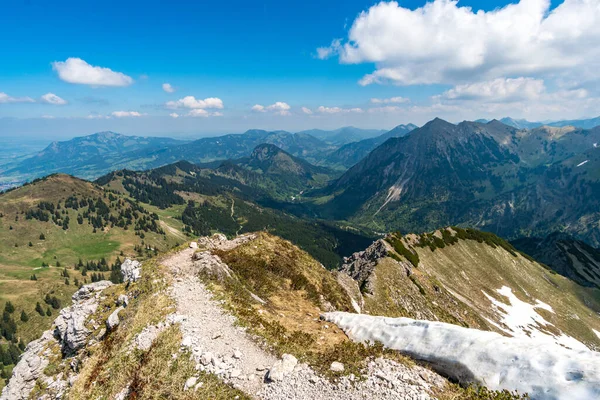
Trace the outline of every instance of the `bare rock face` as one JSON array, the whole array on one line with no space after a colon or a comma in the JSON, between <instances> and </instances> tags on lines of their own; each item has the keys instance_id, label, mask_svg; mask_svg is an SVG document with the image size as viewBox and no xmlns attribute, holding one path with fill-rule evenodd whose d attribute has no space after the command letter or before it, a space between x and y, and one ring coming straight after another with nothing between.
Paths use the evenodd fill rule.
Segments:
<instances>
[{"instance_id":1,"label":"bare rock face","mask_svg":"<svg viewBox=\"0 0 600 400\"><path fill-rule=\"evenodd\" d=\"M46 331L40 339L30 342L18 363L14 368L9 383L3 390L0 400L24 400L29 398L30 393L38 380L46 378L43 372L49 363L49 345L60 345L64 354L69 355L73 354L85 345L91 333L85 326L86 319L97 310L100 295L102 290L113 285L111 281L100 281L83 286L72 296L73 304L61 310L59 316L54 320L55 329ZM56 394L55 398L60 398L60 394L66 390L66 383L61 379L46 383L49 390Z\"/></svg>"},{"instance_id":2,"label":"bare rock face","mask_svg":"<svg viewBox=\"0 0 600 400\"><path fill-rule=\"evenodd\" d=\"M364 251L355 253L351 256L344 259L344 263L339 271L349 276L357 282L362 291L368 294L373 294L373 290L374 269L378 264L380 259L387 257L391 250L390 246L385 240L381 239L376 241ZM399 262L405 270L407 275L411 275L412 267L408 262Z\"/></svg>"},{"instance_id":3,"label":"bare rock face","mask_svg":"<svg viewBox=\"0 0 600 400\"><path fill-rule=\"evenodd\" d=\"M141 278L141 262L127 258L121 265L121 273L123 277L123 281L127 283L128 282L135 282Z\"/></svg>"},{"instance_id":4,"label":"bare rock face","mask_svg":"<svg viewBox=\"0 0 600 400\"><path fill-rule=\"evenodd\" d=\"M73 302L72 306L62 309L59 315L54 322L55 328L54 334L61 344L63 353L68 354L72 354L84 346L91 332L90 330L85 327L85 323L88 317L95 312L98 306L98 298L102 290L113 285L111 281L99 281L82 287L72 296Z\"/></svg>"},{"instance_id":5,"label":"bare rock face","mask_svg":"<svg viewBox=\"0 0 600 400\"><path fill-rule=\"evenodd\" d=\"M0 397L1 400L21 400L28 399L31 391L34 387L36 382L43 374L44 369L48 366L49 362L48 358L41 354L48 343L54 340L51 331L46 331L40 339L30 342L18 363L14 368L8 385L4 388Z\"/></svg>"}]
</instances>

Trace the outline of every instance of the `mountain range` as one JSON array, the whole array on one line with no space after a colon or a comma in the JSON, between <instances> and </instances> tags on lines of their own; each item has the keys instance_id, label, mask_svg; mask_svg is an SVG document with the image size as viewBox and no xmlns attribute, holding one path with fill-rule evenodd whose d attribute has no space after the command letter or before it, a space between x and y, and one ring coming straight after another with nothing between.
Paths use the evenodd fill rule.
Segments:
<instances>
[{"instance_id":1,"label":"mountain range","mask_svg":"<svg viewBox=\"0 0 600 400\"><path fill-rule=\"evenodd\" d=\"M257 145L264 144L273 144L293 155L323 166L332 166L343 170L350 163L349 159L357 161L381 142L385 135L378 139L376 135L381 135L386 131L360 129L351 127L347 127L332 131L311 130L323 139L318 138L306 132L292 133L281 131L250 130L242 134L233 134L216 137L210 137L187 142L166 138L128 136L110 132L103 132L62 142L54 142L37 154L6 166L0 175L0 182L23 182L57 172L70 174L87 179L94 179L111 171L124 168L141 170L159 167L183 160L194 163L206 163L214 161L248 157ZM333 154L339 147L355 140L367 143L344 151L345 156Z\"/></svg>"},{"instance_id":2,"label":"mountain range","mask_svg":"<svg viewBox=\"0 0 600 400\"><path fill-rule=\"evenodd\" d=\"M600 128L585 129L541 127L531 130L519 130L495 120L487 123L465 122L456 125L436 119L400 138L391 138L378 147L329 186L308 194L316 205L312 210L325 218L342 219L380 231L399 229L414 231L420 231L451 224L462 224L492 231L506 237L513 238L535 234L544 235L563 229L593 245L599 244L599 230L593 221L597 219L596 204L600 150L596 147L600 139Z\"/></svg>"},{"instance_id":3,"label":"mountain range","mask_svg":"<svg viewBox=\"0 0 600 400\"><path fill-rule=\"evenodd\" d=\"M516 119L509 117L505 117L499 120L505 124L520 129L530 129L543 126L560 127L572 126L577 128L590 129L600 125L600 117L592 118L588 119L572 120L547 121L545 122L533 122L523 119ZM487 123L489 120L482 119L475 121L478 122Z\"/></svg>"}]
</instances>

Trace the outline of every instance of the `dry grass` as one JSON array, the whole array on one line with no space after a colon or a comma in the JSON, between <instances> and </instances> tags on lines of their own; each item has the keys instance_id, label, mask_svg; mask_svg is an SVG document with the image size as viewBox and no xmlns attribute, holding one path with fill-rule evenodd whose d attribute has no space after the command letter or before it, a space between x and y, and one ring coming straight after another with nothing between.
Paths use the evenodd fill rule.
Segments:
<instances>
[{"instance_id":1,"label":"dry grass","mask_svg":"<svg viewBox=\"0 0 600 400\"><path fill-rule=\"evenodd\" d=\"M242 393L221 382L216 376L197 372L189 354L185 352L180 352L181 332L177 326L172 326L161 332L150 349L146 352L133 348L132 342L136 335L149 325L158 323L173 311L173 302L166 292L169 282L168 276L162 267L154 259L144 264L142 281L129 287L130 305L120 314L121 322L117 330L111 333L100 343L87 349L89 357L86 361L77 381L69 393L69 399L112 398L126 387L130 388L130 399L218 399L249 398ZM121 291L123 284L108 290L104 301L98 311L92 318L105 318L114 308L114 299ZM198 391L184 390L185 381L192 376L198 376L198 382L205 383Z\"/></svg>"}]
</instances>

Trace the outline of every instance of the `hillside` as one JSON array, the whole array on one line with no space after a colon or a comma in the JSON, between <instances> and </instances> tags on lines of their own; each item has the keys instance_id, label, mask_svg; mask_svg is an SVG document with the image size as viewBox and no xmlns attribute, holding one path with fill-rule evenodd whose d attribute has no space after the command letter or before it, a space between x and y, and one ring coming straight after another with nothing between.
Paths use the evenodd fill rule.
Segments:
<instances>
[{"instance_id":1,"label":"hillside","mask_svg":"<svg viewBox=\"0 0 600 400\"><path fill-rule=\"evenodd\" d=\"M257 173L231 162L225 162L215 169L207 168L183 162L145 172L117 171L99 179L97 183L110 190L114 190L132 197L142 203L161 208L165 212L181 218L185 231L197 235L209 235L218 231L232 237L240 233L264 230L292 241L330 268L339 266L342 257L359 249L370 243L372 235L344 224L322 221L310 218L300 218L272 207L280 204L272 199L281 193L288 198L290 193L284 190L290 183L277 174L270 178L266 165L276 165L269 162L263 164L257 160L249 163L265 167L268 173ZM290 158L283 153L276 151L286 161L284 171L288 171ZM312 171L322 171L315 167L310 167ZM294 171L300 165L292 164Z\"/></svg>"},{"instance_id":2,"label":"hillside","mask_svg":"<svg viewBox=\"0 0 600 400\"><path fill-rule=\"evenodd\" d=\"M446 229L431 234L399 236L394 233L353 256L340 272L329 272L305 252L283 239L264 233L246 234L229 240L220 234L202 238L160 257L146 261L136 273L142 276L125 284L102 283L74 296L75 307L65 310L65 315L79 315L82 303L96 311L82 313L73 335L44 336L24 355L26 360L37 360L41 368L31 368L23 361L1 400L14 393L16 399L42 394L80 399L92 396L155 398L267 399L316 398L321 400L374 398L467 399L473 400L520 399L520 395L511 394L513 378L489 381L502 392L458 387L403 355L379 345L354 344L336 325L319 318L320 313L346 330L348 318L369 318L368 313L388 316L407 315L441 321L452 319L456 329L426 321L402 320L427 329L432 338L449 330L454 342L485 333L471 328L476 326L519 338L525 347L554 348L556 340L579 351L560 348L573 364L592 354L582 345L598 346L600 339L592 332L600 324L591 307L598 308L598 290L582 288L514 252L502 239L481 232ZM452 372L461 384L481 383L495 371L472 370L469 374L461 370ZM583 385L598 385L592 376L569 380L574 390ZM391 348L400 346L400 339L390 345L391 331L382 330L378 337ZM549 360L528 373L549 373L556 366ZM378 324L375 316L370 328L353 329L351 337L369 334ZM481 352L465 360L491 361L494 355ZM402 322L387 318L387 328L397 329ZM554 378L534 390L540 391L553 387ZM502 352L518 351L508 339ZM76 371L68 367L73 356L80 360ZM519 309L521 318L515 321L510 304ZM427 351L412 352L415 358L425 357ZM349 313L361 306L363 315ZM127 281L130 269L120 270ZM360 272L356 281L347 273ZM432 362L433 368L450 366ZM62 332L60 318L55 329Z\"/></svg>"},{"instance_id":3,"label":"hillside","mask_svg":"<svg viewBox=\"0 0 600 400\"><path fill-rule=\"evenodd\" d=\"M305 206L322 217L347 220L352 223L382 231L400 227L412 231L429 230L441 225L458 224L488 230L508 238L536 235L542 236L561 229L593 245L598 245L598 231L594 223L598 157L597 144L600 139L600 129L585 130L570 128L552 128L544 127L531 130L518 130L497 121L485 123L465 122L455 125L436 119L400 138L392 138L382 144L328 187L306 194L313 199Z\"/></svg>"},{"instance_id":4,"label":"hillside","mask_svg":"<svg viewBox=\"0 0 600 400\"><path fill-rule=\"evenodd\" d=\"M184 142L168 138L128 136L112 132L101 132L89 136L77 137L67 141L51 143L48 147L34 156L23 160L15 166L8 170L3 172L3 175L10 176L14 179L29 180L58 172L77 176L86 179L95 178L113 169L118 165L123 167L124 160L131 158L131 154L142 154L152 152L165 147L177 145Z\"/></svg>"},{"instance_id":5,"label":"hillside","mask_svg":"<svg viewBox=\"0 0 600 400\"><path fill-rule=\"evenodd\" d=\"M400 125L389 131L378 136L349 143L342 146L327 156L326 161L327 165L335 166L338 165L342 166L347 169L353 166L365 157L374 149L383 143L388 139L394 137L400 137L404 136L418 127L412 124L408 124L406 125Z\"/></svg>"},{"instance_id":6,"label":"hillside","mask_svg":"<svg viewBox=\"0 0 600 400\"><path fill-rule=\"evenodd\" d=\"M325 153L336 148L310 135L301 133L295 134L283 131L250 130L242 134L231 134L222 136L202 138L187 144L170 147L145 154L135 154L130 157L131 169L145 169L154 168L183 160L193 163L204 163L219 160L237 159L249 156L255 147L262 144L273 144L295 156L304 158L309 161L313 161ZM120 165L113 169L123 168Z\"/></svg>"},{"instance_id":7,"label":"hillside","mask_svg":"<svg viewBox=\"0 0 600 400\"><path fill-rule=\"evenodd\" d=\"M53 175L0 195L0 305L4 308L8 301L15 307L11 319L16 325L7 332L3 327L4 337L0 342L14 338L26 343L38 336L56 316L57 311L83 283L103 279L114 279L112 268L118 268L124 257L131 256L142 258L153 256L156 252L165 250L186 238L179 230L180 222L161 216L124 196L105 192L100 186L66 175Z\"/></svg>"},{"instance_id":8,"label":"hillside","mask_svg":"<svg viewBox=\"0 0 600 400\"><path fill-rule=\"evenodd\" d=\"M587 245L585 242L578 240L567 234L559 232L555 232L544 238L521 238L511 242L518 249L530 255L538 261L547 265L555 271L584 286L589 286L600 288L600 250Z\"/></svg>"},{"instance_id":9,"label":"hillside","mask_svg":"<svg viewBox=\"0 0 600 400\"><path fill-rule=\"evenodd\" d=\"M482 330L489 330L513 337L530 337L576 349L600 349L600 320L597 316L600 306L600 290L581 286L519 253L507 242L491 234L457 228L447 228L426 234L392 235L376 242L364 252L353 255L341 269L341 273L355 280L354 299L364 313L394 317L407 317L420 320L439 321Z\"/></svg>"},{"instance_id":10,"label":"hillside","mask_svg":"<svg viewBox=\"0 0 600 400\"><path fill-rule=\"evenodd\" d=\"M371 129L362 129L349 126L330 131L326 130L317 129L305 130L298 133L310 135L317 138L327 143L337 146L342 146L354 142L376 137L386 132L385 130Z\"/></svg>"}]
</instances>

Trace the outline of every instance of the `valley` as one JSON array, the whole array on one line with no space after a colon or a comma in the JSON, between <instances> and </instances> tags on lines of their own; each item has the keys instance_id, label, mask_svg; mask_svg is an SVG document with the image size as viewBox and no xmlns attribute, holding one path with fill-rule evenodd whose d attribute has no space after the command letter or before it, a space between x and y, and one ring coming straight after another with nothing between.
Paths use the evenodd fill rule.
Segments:
<instances>
[{"instance_id":1,"label":"valley","mask_svg":"<svg viewBox=\"0 0 600 400\"><path fill-rule=\"evenodd\" d=\"M331 337L334 353L321 353L321 328L302 315L338 311L439 322L581 351L600 349L600 307L596 184L599 155L594 144L600 139L598 129L542 127L522 130L496 121L453 124L437 119L421 127L402 125L389 132L355 131L345 143L339 131L283 132L249 131L242 135L208 139L156 149L164 143L134 139L130 149L113 150L130 140L114 133L99 134L91 139L105 143L99 148L85 140L53 145L56 152L45 151L31 169L35 175L47 168L59 172L0 193L0 305L15 309L6 315L2 347L5 354L3 373L8 378L24 346L50 327L61 309L81 286L105 280L121 286L120 267L127 257L155 266L162 256L195 238L223 234L220 240L253 237L251 241L231 249L210 249L226 267L225 271L207 270L204 282L234 316L273 346L277 356L291 351L319 374L328 374L327 365L344 350L335 346L344 334ZM241 289L268 303L268 317L244 307L258 300L238 295ZM355 359L347 364L353 372L365 366ZM204 259L188 268L214 264ZM92 152L100 163L87 163ZM95 178L91 182L65 173ZM223 274L237 278L223 281Z\"/></svg>"}]
</instances>

